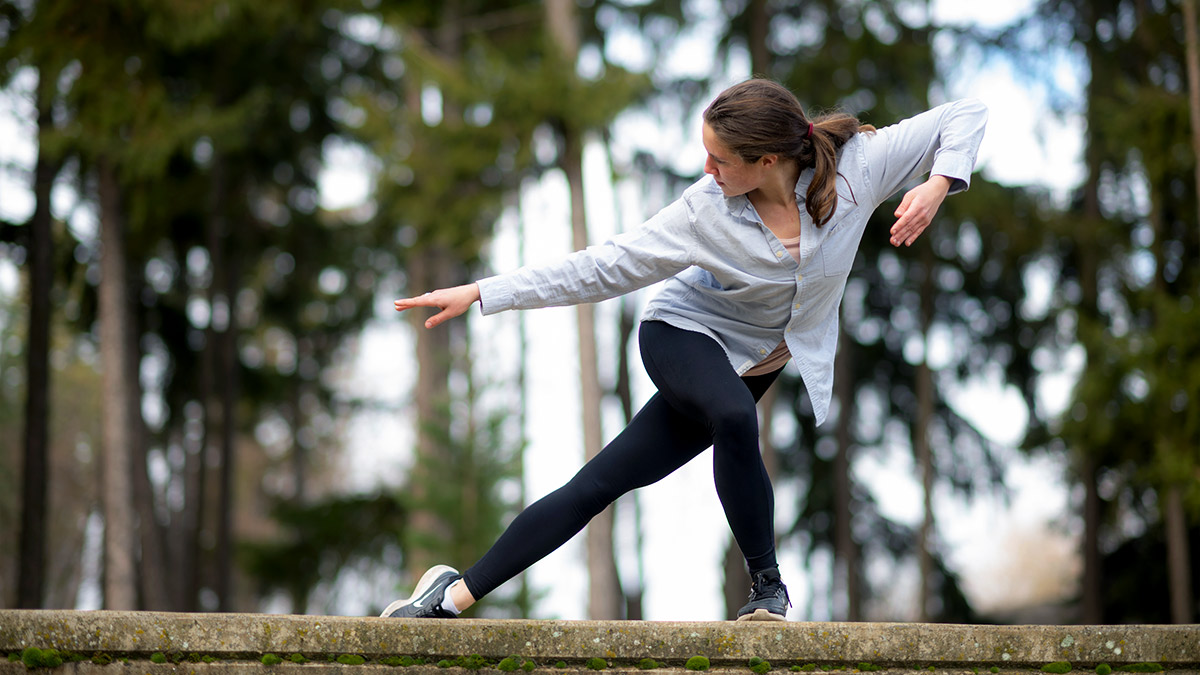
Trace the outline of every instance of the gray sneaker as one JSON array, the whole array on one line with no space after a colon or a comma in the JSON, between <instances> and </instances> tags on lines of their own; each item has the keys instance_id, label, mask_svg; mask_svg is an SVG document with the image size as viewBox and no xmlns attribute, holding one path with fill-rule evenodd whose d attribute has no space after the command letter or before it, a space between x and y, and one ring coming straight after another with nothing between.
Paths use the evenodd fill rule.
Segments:
<instances>
[{"instance_id":1,"label":"gray sneaker","mask_svg":"<svg viewBox=\"0 0 1200 675\"><path fill-rule=\"evenodd\" d=\"M771 569L754 574L748 603L738 611L737 621L786 621L787 609L791 606L786 587L783 583L777 569Z\"/></svg>"},{"instance_id":2,"label":"gray sneaker","mask_svg":"<svg viewBox=\"0 0 1200 675\"><path fill-rule=\"evenodd\" d=\"M413 593L409 598L395 601L384 610L380 617L403 618L457 618L455 614L441 607L446 590L461 577L458 571L446 565L438 565L428 570L417 583Z\"/></svg>"}]
</instances>

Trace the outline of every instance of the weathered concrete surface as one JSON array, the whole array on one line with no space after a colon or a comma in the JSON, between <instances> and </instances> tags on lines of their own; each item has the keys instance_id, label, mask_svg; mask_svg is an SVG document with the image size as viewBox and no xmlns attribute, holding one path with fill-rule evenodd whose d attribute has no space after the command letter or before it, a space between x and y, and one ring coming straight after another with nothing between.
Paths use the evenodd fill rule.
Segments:
<instances>
[{"instance_id":1,"label":"weathered concrete surface","mask_svg":"<svg viewBox=\"0 0 1200 675\"><path fill-rule=\"evenodd\" d=\"M141 612L0 610L0 675L25 673L25 665L2 658L30 647L51 648L88 657L101 654L129 661L100 666L87 661L66 664L58 669L80 675L261 675L263 654L300 654L317 663L297 665L286 662L268 669L316 675L316 670L335 670L344 675L346 666L328 663L336 655L355 654L367 658L363 673L391 671L391 666L370 664L388 656L423 658L430 665L404 667L405 675L435 670L437 661L478 654L493 665L511 655L534 661L540 671L553 671L559 661L579 670L590 657L604 659L612 669L635 672L639 660L649 658L679 670L690 656L705 655L715 668L749 673L747 662L753 656L769 661L776 673L813 663L822 670L868 664L911 673L915 669L973 673L998 668L1003 672L1036 670L1051 662L1068 661L1077 672L1107 663L1114 669L1134 663L1154 663L1176 673L1200 673L1200 626L996 626L882 623L779 623L479 620L399 620L372 618L231 614L184 614ZM156 652L177 663L154 664L150 659ZM194 663L201 655L217 659L217 663Z\"/></svg>"}]
</instances>

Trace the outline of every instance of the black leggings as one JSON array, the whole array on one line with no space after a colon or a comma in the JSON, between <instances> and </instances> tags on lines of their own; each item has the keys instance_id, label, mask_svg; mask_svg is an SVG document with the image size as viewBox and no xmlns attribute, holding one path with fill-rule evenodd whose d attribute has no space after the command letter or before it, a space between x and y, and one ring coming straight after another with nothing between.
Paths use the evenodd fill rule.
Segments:
<instances>
[{"instance_id":1,"label":"black leggings","mask_svg":"<svg viewBox=\"0 0 1200 675\"><path fill-rule=\"evenodd\" d=\"M716 489L729 524L752 573L776 566L773 525L774 515L773 491L759 451L756 404L779 373L739 378L719 344L704 334L680 329L656 320L641 323L639 341L644 367L658 390L626 428L564 485L527 507L474 566L464 572L464 583L477 600L561 546L618 497L630 491L659 481L712 445Z\"/></svg>"}]
</instances>

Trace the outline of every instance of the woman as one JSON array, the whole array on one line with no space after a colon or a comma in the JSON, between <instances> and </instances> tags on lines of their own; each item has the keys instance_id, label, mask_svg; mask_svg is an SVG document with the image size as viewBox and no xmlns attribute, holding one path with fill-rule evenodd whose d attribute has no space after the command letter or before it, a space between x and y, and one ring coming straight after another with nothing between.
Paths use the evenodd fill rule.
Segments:
<instances>
[{"instance_id":1,"label":"woman","mask_svg":"<svg viewBox=\"0 0 1200 675\"><path fill-rule=\"evenodd\" d=\"M928 225L947 194L967 189L986 122L986 107L973 99L947 104L879 131L844 113L809 119L792 93L777 83L757 78L726 89L702 115L706 176L639 228L548 265L533 267L394 302L397 312L420 306L441 310L424 323L428 329L467 311L478 300L484 313L601 301L667 279L643 315L639 336L643 364L658 391L619 435L562 487L529 506L476 564L462 574L442 564L426 572L410 598L391 603L383 617L452 617L565 542L622 493L658 481L711 446L717 494L753 581L750 598L737 620L784 620L790 603L776 563L773 529L773 492L760 455L755 405L790 357L795 359L812 402L817 425L825 420L831 396L839 301L870 212L916 177L932 174L902 197L890 235L892 246L911 245Z\"/></svg>"}]
</instances>

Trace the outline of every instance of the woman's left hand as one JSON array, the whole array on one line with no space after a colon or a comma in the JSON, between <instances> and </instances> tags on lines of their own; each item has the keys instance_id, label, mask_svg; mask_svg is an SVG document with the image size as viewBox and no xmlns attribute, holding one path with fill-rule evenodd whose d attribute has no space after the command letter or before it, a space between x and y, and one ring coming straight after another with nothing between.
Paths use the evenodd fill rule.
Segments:
<instances>
[{"instance_id":1,"label":"woman's left hand","mask_svg":"<svg viewBox=\"0 0 1200 675\"><path fill-rule=\"evenodd\" d=\"M890 243L894 246L910 246L930 224L940 205L945 198L951 186L951 179L940 175L933 175L925 182L906 193L894 214L898 219L890 231Z\"/></svg>"}]
</instances>

